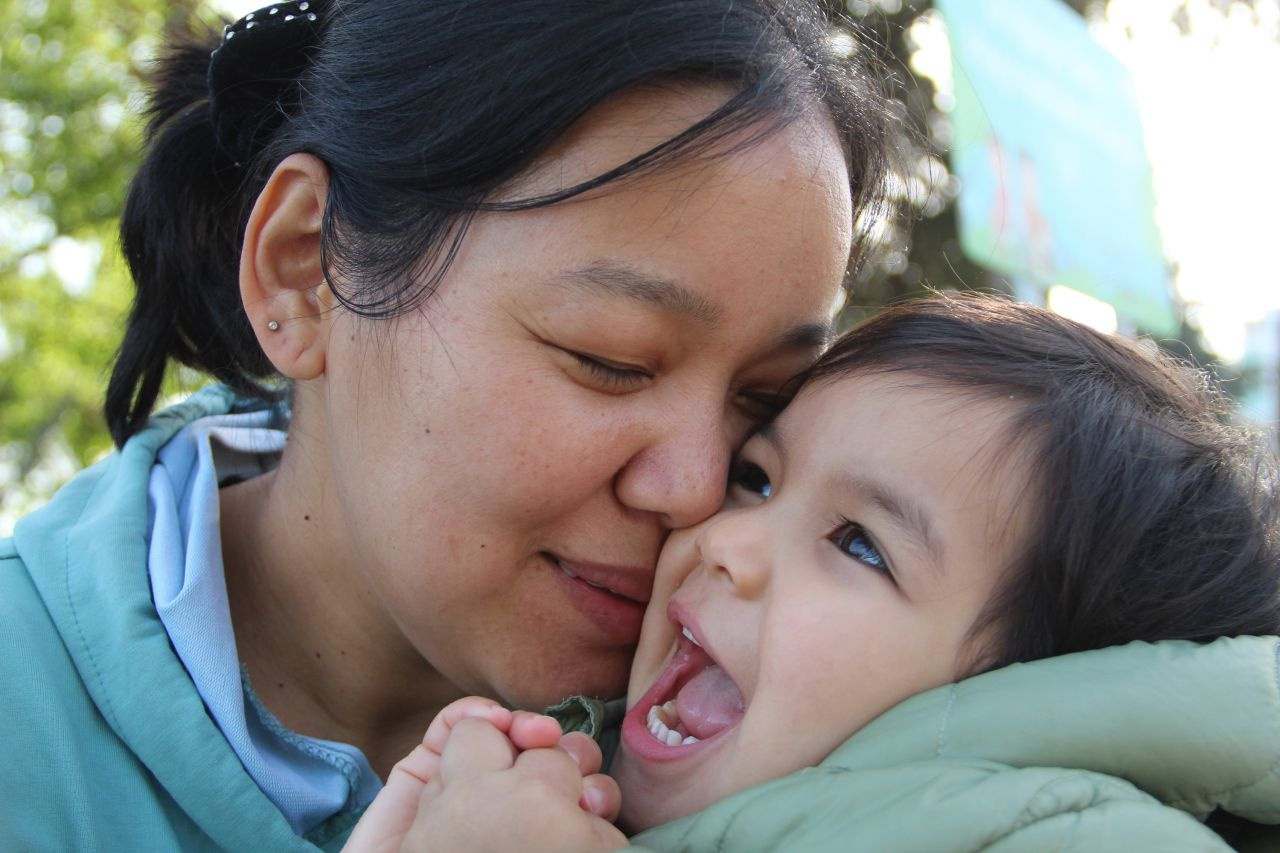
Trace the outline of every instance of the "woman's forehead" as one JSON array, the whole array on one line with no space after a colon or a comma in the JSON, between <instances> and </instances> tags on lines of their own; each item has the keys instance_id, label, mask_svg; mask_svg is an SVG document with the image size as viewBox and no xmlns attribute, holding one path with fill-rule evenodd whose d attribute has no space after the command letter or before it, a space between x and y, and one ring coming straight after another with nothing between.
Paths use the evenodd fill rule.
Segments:
<instances>
[{"instance_id":1,"label":"woman's forehead","mask_svg":"<svg viewBox=\"0 0 1280 853\"><path fill-rule=\"evenodd\" d=\"M716 112L735 95L734 87L711 81L636 86L616 93L591 109L546 149L530 167L504 187L499 197L502 201L516 201L551 194L595 179L670 142ZM843 151L833 122L817 108L809 115L790 121L778 116L762 115L755 124L742 127L708 148L699 147L696 154L663 158L659 173L676 173L724 159L728 152L747 155L737 159L745 170L753 168L752 161L778 156L780 148L798 152L815 163L814 170L833 157L840 160L840 190L848 194ZM754 159L748 153L753 149L762 149Z\"/></svg>"}]
</instances>

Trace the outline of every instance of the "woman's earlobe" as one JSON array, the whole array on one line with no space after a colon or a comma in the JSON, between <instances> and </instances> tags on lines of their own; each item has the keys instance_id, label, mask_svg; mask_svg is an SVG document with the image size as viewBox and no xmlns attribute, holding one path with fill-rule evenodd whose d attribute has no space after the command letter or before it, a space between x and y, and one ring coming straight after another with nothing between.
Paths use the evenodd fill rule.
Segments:
<instances>
[{"instance_id":1,"label":"woman's earlobe","mask_svg":"<svg viewBox=\"0 0 1280 853\"><path fill-rule=\"evenodd\" d=\"M240 268L240 288L244 308L264 353L281 374L295 380L313 379L324 373L326 345L334 300L328 298L321 260L321 232L328 189L328 168L314 155L293 154L281 162L273 172L256 201L245 230Z\"/></svg>"}]
</instances>

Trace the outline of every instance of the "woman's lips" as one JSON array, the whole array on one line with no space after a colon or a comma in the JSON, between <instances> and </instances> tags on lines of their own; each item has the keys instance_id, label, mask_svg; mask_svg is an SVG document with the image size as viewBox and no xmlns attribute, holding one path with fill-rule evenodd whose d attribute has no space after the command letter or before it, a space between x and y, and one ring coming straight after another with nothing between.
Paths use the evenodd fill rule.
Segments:
<instances>
[{"instance_id":1,"label":"woman's lips","mask_svg":"<svg viewBox=\"0 0 1280 853\"><path fill-rule=\"evenodd\" d=\"M554 575L558 578L571 603L596 626L607 639L620 645L634 645L638 640L645 609L651 590L653 574L649 568L622 567L566 560L547 551L544 555L555 569Z\"/></svg>"}]
</instances>

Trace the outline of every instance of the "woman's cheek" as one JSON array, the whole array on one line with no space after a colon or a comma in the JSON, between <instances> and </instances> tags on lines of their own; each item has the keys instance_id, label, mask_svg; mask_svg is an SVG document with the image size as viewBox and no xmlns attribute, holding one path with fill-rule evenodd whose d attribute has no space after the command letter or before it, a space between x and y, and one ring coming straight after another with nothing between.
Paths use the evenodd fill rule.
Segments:
<instances>
[{"instance_id":1,"label":"woman's cheek","mask_svg":"<svg viewBox=\"0 0 1280 853\"><path fill-rule=\"evenodd\" d=\"M701 524L689 528L673 531L667 538L660 554L655 579L653 601L660 601L664 610L666 602L695 568L699 561L696 547L697 533Z\"/></svg>"},{"instance_id":2,"label":"woman's cheek","mask_svg":"<svg viewBox=\"0 0 1280 853\"><path fill-rule=\"evenodd\" d=\"M667 604L675 592L697 566L697 556L695 546L697 526L673 532L669 535L659 557L652 596L648 604L628 686L628 698L638 698L650 686L662 669L676 639L675 630L667 616Z\"/></svg>"}]
</instances>

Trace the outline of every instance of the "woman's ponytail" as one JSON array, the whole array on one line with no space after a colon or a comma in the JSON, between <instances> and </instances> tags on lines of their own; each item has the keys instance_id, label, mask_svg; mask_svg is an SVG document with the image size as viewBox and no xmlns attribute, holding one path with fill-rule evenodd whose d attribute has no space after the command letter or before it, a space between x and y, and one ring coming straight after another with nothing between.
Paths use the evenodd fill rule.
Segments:
<instances>
[{"instance_id":1,"label":"woman's ponytail","mask_svg":"<svg viewBox=\"0 0 1280 853\"><path fill-rule=\"evenodd\" d=\"M293 12L286 25L284 13L258 24L250 15L221 33L177 34L157 63L148 112L146 155L130 186L121 219L122 246L137 292L107 390L104 414L116 445L122 444L144 424L158 397L169 358L212 375L242 393L269 398L274 394L259 381L275 372L259 346L240 301L238 274L244 223L271 165L264 151L297 98L298 80L319 32L314 9L322 2L279 3L282 12Z\"/></svg>"}]
</instances>

